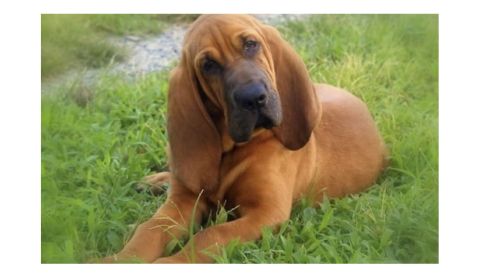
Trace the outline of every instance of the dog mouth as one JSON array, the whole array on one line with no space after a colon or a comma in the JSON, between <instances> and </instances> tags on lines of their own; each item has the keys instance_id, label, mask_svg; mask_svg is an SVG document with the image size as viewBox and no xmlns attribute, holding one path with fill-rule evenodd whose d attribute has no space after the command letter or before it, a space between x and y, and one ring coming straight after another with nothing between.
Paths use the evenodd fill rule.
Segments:
<instances>
[{"instance_id":1,"label":"dog mouth","mask_svg":"<svg viewBox=\"0 0 480 280\"><path fill-rule=\"evenodd\" d=\"M273 120L262 113L260 113L257 119L257 121L255 125L255 128L261 128L270 129L275 126L274 125Z\"/></svg>"},{"instance_id":2,"label":"dog mouth","mask_svg":"<svg viewBox=\"0 0 480 280\"><path fill-rule=\"evenodd\" d=\"M250 139L254 131L259 128L270 129L280 124L281 120L280 106L266 106L266 107L254 110L238 109L233 111L230 115L230 119L228 128L229 134L234 141L234 142L239 143L248 142Z\"/></svg>"},{"instance_id":3,"label":"dog mouth","mask_svg":"<svg viewBox=\"0 0 480 280\"><path fill-rule=\"evenodd\" d=\"M249 141L254 130L260 128L264 128L269 129L273 127L273 123L272 120L262 114L256 113L250 113L249 112L250 116L246 116L244 114L242 119L238 120L235 124L230 125L229 129L229 133L233 140L238 143L247 142Z\"/></svg>"}]
</instances>

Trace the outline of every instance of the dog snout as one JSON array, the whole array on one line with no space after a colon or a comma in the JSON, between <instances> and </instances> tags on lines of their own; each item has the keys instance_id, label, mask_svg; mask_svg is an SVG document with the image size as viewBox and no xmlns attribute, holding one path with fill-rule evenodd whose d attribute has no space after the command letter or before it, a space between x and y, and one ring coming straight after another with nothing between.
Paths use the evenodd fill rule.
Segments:
<instances>
[{"instance_id":1,"label":"dog snout","mask_svg":"<svg viewBox=\"0 0 480 280\"><path fill-rule=\"evenodd\" d=\"M258 109L264 107L267 102L267 91L263 83L250 83L238 89L234 94L234 98L237 104L242 108L249 110L253 110Z\"/></svg>"}]
</instances>

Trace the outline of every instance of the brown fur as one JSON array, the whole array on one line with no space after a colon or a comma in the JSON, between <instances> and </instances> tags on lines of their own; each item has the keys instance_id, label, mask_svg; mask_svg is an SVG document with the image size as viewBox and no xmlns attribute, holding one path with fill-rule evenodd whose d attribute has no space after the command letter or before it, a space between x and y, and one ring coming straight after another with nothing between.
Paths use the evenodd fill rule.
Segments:
<instances>
[{"instance_id":1,"label":"brown fur","mask_svg":"<svg viewBox=\"0 0 480 280\"><path fill-rule=\"evenodd\" d=\"M104 261L124 261L135 257L147 262L164 263L211 262L212 258L204 252L217 253L219 245L224 245L235 239L242 241L258 239L264 226L275 227L289 219L292 204L301 197L307 195L320 202L324 194L331 198L363 191L374 182L384 166L386 151L372 118L365 104L356 97L345 91L328 85L315 84L310 81L306 67L300 58L274 28L262 24L250 16L214 15L200 17L191 27L185 38L181 62L173 72L170 82L168 113L168 125L171 173L162 173L146 178L151 184L158 185L169 179L170 187L167 200L152 218L139 226L134 235L121 252ZM201 58L206 52L227 67L236 68L244 59L241 54L241 38L255 38L261 45L262 49L253 59L254 65L262 69L280 98L282 117L281 124L271 129L256 128L248 142L234 143L228 132L228 112L222 80L214 77L206 77L201 70ZM230 207L237 207L237 219L226 223L207 228L196 234L181 251L171 256L164 256L164 248L170 240L187 236L190 223L199 223L213 205L225 203Z\"/></svg>"}]
</instances>

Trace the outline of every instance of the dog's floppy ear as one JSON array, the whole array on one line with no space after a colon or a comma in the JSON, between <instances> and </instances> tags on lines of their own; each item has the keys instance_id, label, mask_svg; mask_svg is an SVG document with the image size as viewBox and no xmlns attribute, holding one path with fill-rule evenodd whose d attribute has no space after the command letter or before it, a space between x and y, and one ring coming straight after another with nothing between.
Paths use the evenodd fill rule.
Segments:
<instances>
[{"instance_id":1,"label":"dog's floppy ear","mask_svg":"<svg viewBox=\"0 0 480 280\"><path fill-rule=\"evenodd\" d=\"M270 53L274 68L277 88L280 97L282 109L282 123L277 127L273 128L274 135L289 149L296 150L304 146L308 141L312 131L321 116L321 107L317 96L305 65L300 57L294 50L281 36L277 30L264 24L262 28L268 46L266 46Z\"/></svg>"},{"instance_id":2,"label":"dog's floppy ear","mask_svg":"<svg viewBox=\"0 0 480 280\"><path fill-rule=\"evenodd\" d=\"M203 188L207 191L214 189L218 182L221 153L221 142L220 137L213 122L205 108L199 91L194 69L192 64L188 62L186 55L183 55L180 65L173 71L170 81L168 95L168 107L167 126L170 149L170 168L175 178L193 191L199 191Z\"/></svg>"}]
</instances>

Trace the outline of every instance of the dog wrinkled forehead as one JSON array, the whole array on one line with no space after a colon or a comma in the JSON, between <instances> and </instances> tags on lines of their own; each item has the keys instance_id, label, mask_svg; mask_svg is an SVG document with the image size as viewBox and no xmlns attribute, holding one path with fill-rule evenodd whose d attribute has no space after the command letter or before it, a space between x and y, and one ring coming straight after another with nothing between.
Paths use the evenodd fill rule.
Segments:
<instances>
[{"instance_id":1,"label":"dog wrinkled forehead","mask_svg":"<svg viewBox=\"0 0 480 280\"><path fill-rule=\"evenodd\" d=\"M202 15L191 25L184 39L184 55L188 56L191 60L198 54L208 49L221 50L222 52L233 53L241 46L241 40L250 36L262 42L263 38L261 31L261 23L253 17L246 15Z\"/></svg>"}]
</instances>

